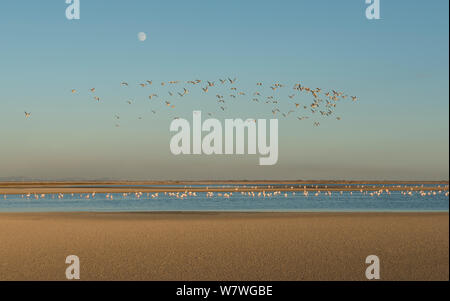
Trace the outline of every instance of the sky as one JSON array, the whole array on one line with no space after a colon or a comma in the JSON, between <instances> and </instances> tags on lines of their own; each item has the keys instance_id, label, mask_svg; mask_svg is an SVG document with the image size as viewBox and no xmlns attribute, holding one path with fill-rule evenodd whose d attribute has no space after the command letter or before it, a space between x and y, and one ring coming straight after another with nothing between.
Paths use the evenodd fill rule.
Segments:
<instances>
[{"instance_id":1,"label":"sky","mask_svg":"<svg viewBox=\"0 0 450 301\"><path fill-rule=\"evenodd\" d=\"M0 12L0 179L64 179L181 180L222 179L352 179L375 180L448 180L449 176L449 39L449 1L380 0L381 20L367 20L365 0L337 1L328 0L300 1L231 0L225 1L133 1L81 0L80 20L68 20L65 15L67 5L64 0L39 1L23 0L2 2ZM251 94L256 88L256 82L264 82L264 90L275 81L286 85L279 102L289 102L287 96L295 83L327 90L334 89L358 96L358 102L344 101L337 106L335 114L343 119L324 118L316 128L311 121L299 120L294 116L285 119L279 115L279 147L277 164L269 166L259 166L258 155L172 155L168 144L174 133L168 130L174 116L192 120L192 110L214 111L214 118L274 118L270 107L247 100L228 101L226 111L218 111L214 91L209 95L190 86L191 94L173 101L177 106L172 110L163 104L162 99L149 101L146 96L151 93L166 94L164 87L140 88L137 84L151 79L155 85L163 81L215 80L228 77L236 78L239 88ZM102 101L96 102L89 90L93 86ZM142 42L137 39L138 32L145 32L148 38ZM300 96L299 100L307 105L311 97ZM130 87L120 87L122 81L128 82ZM24 111L33 113L30 118L25 118ZM120 114L120 122L113 117Z\"/></svg>"}]
</instances>

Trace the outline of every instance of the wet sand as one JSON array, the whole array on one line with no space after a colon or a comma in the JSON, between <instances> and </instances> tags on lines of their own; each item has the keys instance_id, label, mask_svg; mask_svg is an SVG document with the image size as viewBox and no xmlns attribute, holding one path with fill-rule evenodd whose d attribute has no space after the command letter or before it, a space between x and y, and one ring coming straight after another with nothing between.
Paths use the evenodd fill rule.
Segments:
<instances>
[{"instance_id":1,"label":"wet sand","mask_svg":"<svg viewBox=\"0 0 450 301\"><path fill-rule=\"evenodd\" d=\"M72 254L79 256L81 263L81 280L365 280L365 257L375 253L381 260L381 280L449 280L449 213L213 213L184 212L180 213L0 213L0 280L65 280L65 257Z\"/></svg>"}]
</instances>

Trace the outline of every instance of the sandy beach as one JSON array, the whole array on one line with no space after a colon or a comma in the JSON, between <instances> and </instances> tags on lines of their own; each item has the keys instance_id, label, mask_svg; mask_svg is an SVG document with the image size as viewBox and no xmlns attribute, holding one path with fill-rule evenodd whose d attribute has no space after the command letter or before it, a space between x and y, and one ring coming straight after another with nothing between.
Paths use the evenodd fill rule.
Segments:
<instances>
[{"instance_id":1,"label":"sandy beach","mask_svg":"<svg viewBox=\"0 0 450 301\"><path fill-rule=\"evenodd\" d=\"M72 254L79 256L81 263L81 280L365 280L365 257L375 253L381 260L381 280L449 280L449 213L214 213L185 212L181 213L0 213L0 280L65 280L65 257Z\"/></svg>"}]
</instances>

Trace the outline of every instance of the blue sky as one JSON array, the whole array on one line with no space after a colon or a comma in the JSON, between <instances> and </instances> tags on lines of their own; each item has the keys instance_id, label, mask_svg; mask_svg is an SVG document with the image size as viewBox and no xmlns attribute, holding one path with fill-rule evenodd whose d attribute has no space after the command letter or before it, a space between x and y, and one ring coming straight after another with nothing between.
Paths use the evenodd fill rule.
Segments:
<instances>
[{"instance_id":1,"label":"blue sky","mask_svg":"<svg viewBox=\"0 0 450 301\"><path fill-rule=\"evenodd\" d=\"M70 21L65 18L65 0L39 1L2 2L0 13L0 178L25 177L56 179L62 178L171 179L378 179L426 180L448 179L449 148L448 133L449 92L448 83L448 1L381 0L381 20L366 20L364 0L340 1L323 0L311 1L131 1L81 0L81 19ZM160 104L146 101L146 93L136 85L148 79L156 82L174 80L186 81L195 79L214 80L236 76L241 89L252 93L256 82L293 84L299 82L307 86L341 90L359 97L359 102L339 105L336 111L343 120L321 119L321 127L313 127L312 122L279 118L279 160L275 166L258 166L258 156L173 156L169 149L169 125L174 115L190 119L194 109L208 111L217 108L213 99L194 91L171 111ZM273 118L270 109L243 100L215 118ZM102 102L97 104L87 90L95 86ZM136 34L141 31L148 33L146 42L139 42ZM121 115L120 128L115 127L114 114ZM121 81L130 82L130 90L119 87ZM24 119L24 110L33 112L30 119ZM80 92L76 96L69 92L74 88ZM133 105L126 105L126 99L133 99Z\"/></svg>"}]
</instances>

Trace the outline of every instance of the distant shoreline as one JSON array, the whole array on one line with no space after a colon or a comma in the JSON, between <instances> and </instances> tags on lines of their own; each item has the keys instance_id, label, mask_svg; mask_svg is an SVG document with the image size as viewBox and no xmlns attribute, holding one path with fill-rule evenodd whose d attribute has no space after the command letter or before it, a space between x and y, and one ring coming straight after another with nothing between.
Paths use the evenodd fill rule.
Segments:
<instances>
[{"instance_id":1,"label":"distant shoreline","mask_svg":"<svg viewBox=\"0 0 450 301\"><path fill-rule=\"evenodd\" d=\"M323 181L319 180L315 181L306 181L301 180L295 181L233 181L228 181L82 181L66 182L62 181L48 182L0 182L0 194L20 194L37 193L42 194L65 193L124 193L141 192L145 193L170 192L183 192L187 190L193 192L218 192L283 191L369 191L376 191L382 189L387 189L391 191L432 191L439 190L448 191L449 181ZM194 187L201 184L204 187ZM436 185L427 187L421 185ZM336 188L332 185L341 185ZM222 186L232 186L230 187L219 187ZM209 185L214 187L207 187Z\"/></svg>"},{"instance_id":2,"label":"distant shoreline","mask_svg":"<svg viewBox=\"0 0 450 301\"><path fill-rule=\"evenodd\" d=\"M15 180L8 181L4 180L0 180L0 186L12 184L16 185L41 184L66 185L69 184L124 184L161 185L168 185L173 184L173 185L218 184L297 184L449 184L449 180L439 180L433 181L425 180L421 181L417 180L327 180L322 180L66 180L25 180L21 181Z\"/></svg>"}]
</instances>

